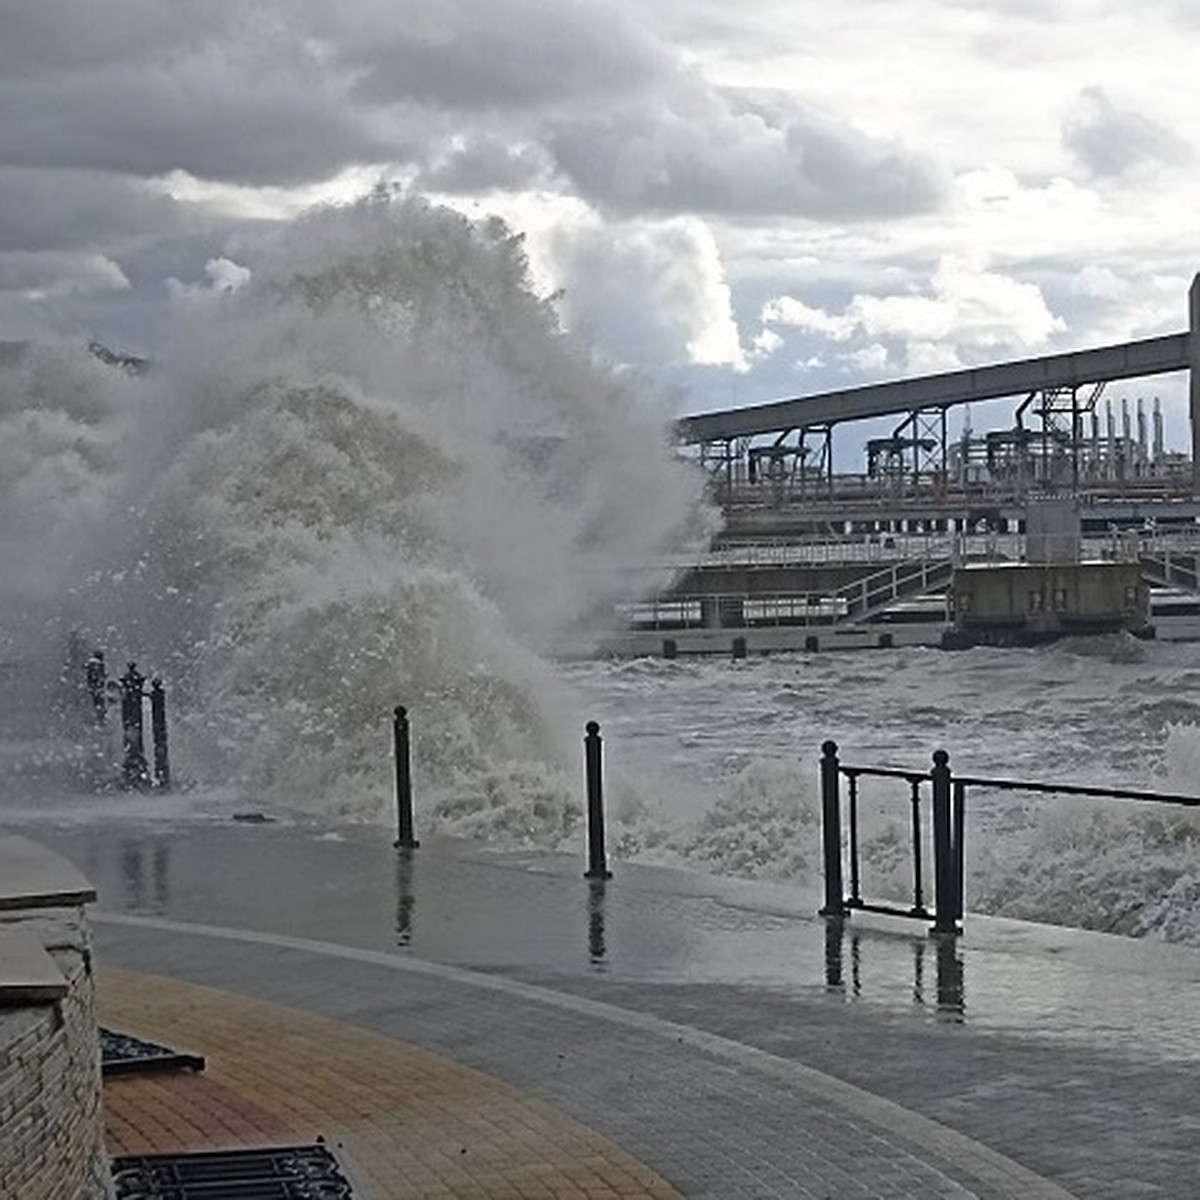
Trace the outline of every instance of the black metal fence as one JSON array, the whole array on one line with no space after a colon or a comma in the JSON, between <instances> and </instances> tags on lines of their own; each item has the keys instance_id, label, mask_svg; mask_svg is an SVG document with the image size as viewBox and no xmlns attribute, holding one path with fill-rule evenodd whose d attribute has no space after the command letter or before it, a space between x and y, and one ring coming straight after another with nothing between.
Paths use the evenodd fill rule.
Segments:
<instances>
[{"instance_id":1,"label":"black metal fence","mask_svg":"<svg viewBox=\"0 0 1200 1200\"><path fill-rule=\"evenodd\" d=\"M126 789L169 789L171 785L165 690L162 679L156 677L149 681L150 687L146 690L147 679L132 661L128 663L125 673L117 679L109 678L103 650L92 651L84 666L85 683L92 720L97 727L108 725L108 707L119 704L121 715L121 742L120 783ZM149 703L151 760L147 758L145 722L147 700Z\"/></svg>"},{"instance_id":2,"label":"black metal fence","mask_svg":"<svg viewBox=\"0 0 1200 1200\"><path fill-rule=\"evenodd\" d=\"M932 922L934 933L958 933L964 912L964 851L968 792L970 788L1136 801L1200 808L1200 797L1133 789L1122 789L952 774L946 750L934 751L928 772L844 764L839 760L837 744L829 740L822 745L821 770L822 839L824 871L824 903L820 915L845 918L857 909ZM912 903L908 906L865 900L862 891L859 819L862 780L871 778L901 780L907 785L911 829ZM934 907L931 911L926 902L923 851L928 808L933 850Z\"/></svg>"}]
</instances>

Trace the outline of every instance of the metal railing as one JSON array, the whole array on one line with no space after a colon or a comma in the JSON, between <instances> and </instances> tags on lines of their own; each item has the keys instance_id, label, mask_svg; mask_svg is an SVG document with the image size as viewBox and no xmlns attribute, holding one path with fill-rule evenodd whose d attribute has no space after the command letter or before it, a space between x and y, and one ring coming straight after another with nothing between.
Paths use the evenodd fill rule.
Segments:
<instances>
[{"instance_id":1,"label":"metal railing","mask_svg":"<svg viewBox=\"0 0 1200 1200\"><path fill-rule=\"evenodd\" d=\"M836 742L823 742L820 763L824 889L822 916L844 918L856 909L933 922L934 933L958 933L964 912L964 855L967 793L970 788L1146 802L1200 809L1200 797L1138 789L1126 789L951 774L947 751L935 750L931 770L921 771L843 764L839 760ZM864 778L898 779L907 782L912 834L913 890L910 907L871 901L863 898L859 836L860 780ZM923 803L928 790L934 862L934 909L926 905L923 853L924 833ZM841 780L846 780L846 803L843 807ZM846 816L846 833L843 837L843 810ZM849 891L844 884L848 873Z\"/></svg>"},{"instance_id":2,"label":"metal railing","mask_svg":"<svg viewBox=\"0 0 1200 1200\"><path fill-rule=\"evenodd\" d=\"M816 593L795 594L783 593L754 594L738 592L734 593L714 593L677 598L664 598L615 606L616 614L623 623L634 629L667 631L712 628L741 628L830 625L846 616L845 600Z\"/></svg>"},{"instance_id":3,"label":"metal railing","mask_svg":"<svg viewBox=\"0 0 1200 1200\"><path fill-rule=\"evenodd\" d=\"M879 531L859 533L798 534L794 536L753 538L724 536L711 548L702 552L658 557L650 565L682 571L728 566L775 567L888 563L917 558L956 558L960 560L1017 560L1024 554L1024 535L1017 533L970 533L965 531L949 532L928 530L921 532Z\"/></svg>"},{"instance_id":4,"label":"metal railing","mask_svg":"<svg viewBox=\"0 0 1200 1200\"><path fill-rule=\"evenodd\" d=\"M803 481L764 480L753 483L741 476L732 480L713 478L711 496L728 509L778 508L787 506L832 507L884 508L897 502L920 502L924 507L953 513L969 506L1022 504L1030 497L1049 491L1076 493L1082 504L1108 499L1190 498L1193 489L1189 465L1170 465L1164 471L1124 477L1093 475L1074 484L1067 478L1047 479L1022 476L940 480L936 484L932 474L924 472L918 478L838 473L831 478L810 476Z\"/></svg>"},{"instance_id":5,"label":"metal railing","mask_svg":"<svg viewBox=\"0 0 1200 1200\"><path fill-rule=\"evenodd\" d=\"M844 620L862 619L903 599L910 598L947 585L953 576L955 562L953 558L935 560L920 558L898 563L841 588L834 595L846 604Z\"/></svg>"},{"instance_id":6,"label":"metal railing","mask_svg":"<svg viewBox=\"0 0 1200 1200\"><path fill-rule=\"evenodd\" d=\"M1165 546L1153 551L1144 551L1140 557L1143 574L1154 583L1200 593L1200 557L1194 549L1181 553Z\"/></svg>"}]
</instances>

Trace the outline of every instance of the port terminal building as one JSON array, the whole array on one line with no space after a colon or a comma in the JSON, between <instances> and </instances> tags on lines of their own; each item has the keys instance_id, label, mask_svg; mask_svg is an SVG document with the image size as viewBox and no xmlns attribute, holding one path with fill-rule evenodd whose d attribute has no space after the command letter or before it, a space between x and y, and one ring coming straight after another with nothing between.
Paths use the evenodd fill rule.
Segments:
<instances>
[{"instance_id":1,"label":"port terminal building","mask_svg":"<svg viewBox=\"0 0 1200 1200\"><path fill-rule=\"evenodd\" d=\"M1180 332L1147 339L696 414L678 420L679 445L705 467L724 522L706 554L674 563L674 584L652 600L624 606L616 648L635 653L748 653L919 642L951 645L1035 641L1066 634L1126 630L1138 636L1200 637L1200 274L1186 296L1187 327ZM1109 385L1186 372L1191 453L1165 449L1161 402L1106 396ZM1009 400L1009 421L998 428L972 430L967 406ZM864 449L860 470L835 470L834 439L848 434ZM895 421L883 436L862 437L862 422ZM961 406L966 413L951 437L949 413Z\"/></svg>"}]
</instances>

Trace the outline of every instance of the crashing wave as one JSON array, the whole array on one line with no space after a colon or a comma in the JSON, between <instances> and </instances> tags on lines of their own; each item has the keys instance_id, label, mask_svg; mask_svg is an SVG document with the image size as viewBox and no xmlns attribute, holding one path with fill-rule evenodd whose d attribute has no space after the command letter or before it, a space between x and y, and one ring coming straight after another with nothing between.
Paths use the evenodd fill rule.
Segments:
<instances>
[{"instance_id":1,"label":"crashing wave","mask_svg":"<svg viewBox=\"0 0 1200 1200\"><path fill-rule=\"evenodd\" d=\"M656 580L627 570L705 533L702 481L670 448L666 421L625 374L600 363L559 327L552 306L532 288L520 239L495 219L474 223L445 209L378 195L352 206L317 210L236 250L249 280L235 290L180 302L162 361L141 375L112 370L81 349L43 345L0 376L0 551L23 567L2 582L8 641L52 661L72 628L109 650L111 663L133 658L168 679L174 704L176 774L340 816L377 819L388 803L388 716L398 702L414 713L419 778L450 824L464 827L463 804L491 805L500 779L552 829L573 818L573 791L553 771L576 752L540 650Z\"/></svg>"}]
</instances>

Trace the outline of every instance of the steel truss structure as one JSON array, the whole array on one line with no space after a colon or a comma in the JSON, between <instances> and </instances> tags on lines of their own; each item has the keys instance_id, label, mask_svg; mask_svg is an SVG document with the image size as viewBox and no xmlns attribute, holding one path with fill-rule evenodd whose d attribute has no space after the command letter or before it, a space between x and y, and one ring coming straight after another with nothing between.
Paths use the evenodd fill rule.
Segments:
<instances>
[{"instance_id":1,"label":"steel truss structure","mask_svg":"<svg viewBox=\"0 0 1200 1200\"><path fill-rule=\"evenodd\" d=\"M902 417L889 436L867 442L866 476L884 487L938 485L967 480L972 462L997 478L1022 487L1050 486L1078 488L1085 478L1122 482L1148 474L1146 467L1163 463L1161 419L1156 406L1153 450L1148 448L1144 409L1139 399L1135 437L1124 402L1121 435L1116 435L1109 415L1107 437L1101 435L1097 405L1108 383L1189 370L1193 455L1186 474L1189 488L1200 495L1200 275L1196 275L1188 296L1189 328L1185 332L1093 349L1016 361L683 417L676 426L680 443L699 446L699 458L730 493L740 487L788 487L794 493L815 495L834 492L833 433L836 426L892 414ZM1020 397L1011 429L993 431L972 446L967 434L956 457L948 437L947 416L949 409L979 401ZM1181 476L1181 462L1172 462L1172 475Z\"/></svg>"}]
</instances>

